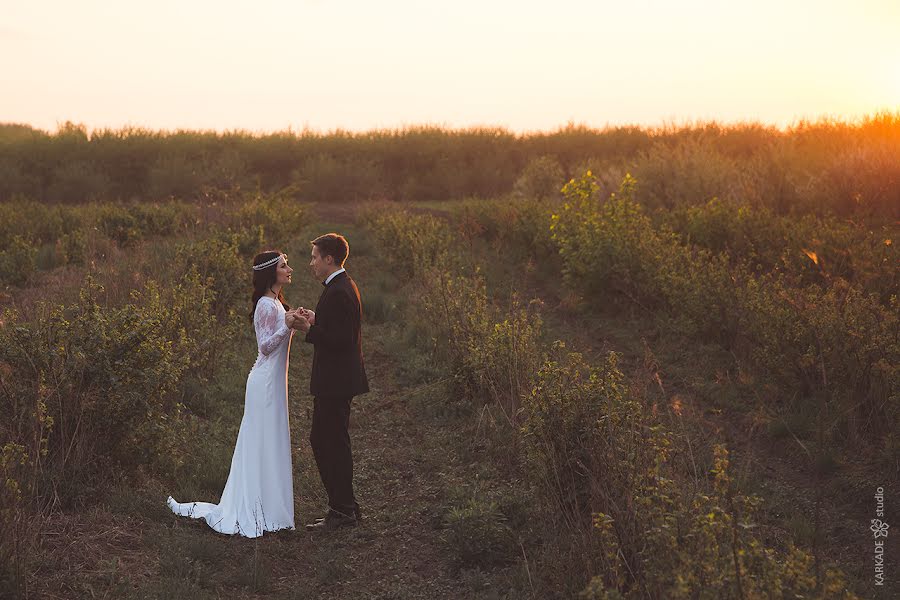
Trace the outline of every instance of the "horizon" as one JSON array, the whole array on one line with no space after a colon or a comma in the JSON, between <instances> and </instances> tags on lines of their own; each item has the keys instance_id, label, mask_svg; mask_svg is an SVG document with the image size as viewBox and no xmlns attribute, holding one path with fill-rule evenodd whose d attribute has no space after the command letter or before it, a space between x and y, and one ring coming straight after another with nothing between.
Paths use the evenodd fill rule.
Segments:
<instances>
[{"instance_id":1,"label":"horizon","mask_svg":"<svg viewBox=\"0 0 900 600\"><path fill-rule=\"evenodd\" d=\"M551 135L573 131L588 131L594 133L604 133L610 131L634 129L654 135L662 135L679 131L717 127L722 129L757 128L784 133L789 133L805 127L836 125L860 127L884 118L900 122L900 108L893 110L885 109L848 118L840 116L822 115L817 118L803 118L784 125L748 120L725 121L721 120L668 121L657 124L624 123L595 126L584 123L571 122L547 129L517 131L501 125L482 124L452 127L434 123L411 123L402 126L354 130L339 128L327 130L310 128L298 129L290 127L279 130L252 130L244 128L214 129L184 128L154 128L142 125L128 124L114 127L104 126L93 128L84 123L68 121L57 123L54 128L41 128L29 123L0 121L0 127L24 127L51 136L58 135L69 126L84 131L89 137L107 132L115 133L136 132L165 135L190 134L228 136L233 135L256 137L263 137L290 134L297 137L308 136L325 137L338 135L362 136L379 134L386 135L397 135L411 132L436 131L447 133L473 133L483 131L495 131L521 138L544 135Z\"/></svg>"},{"instance_id":2,"label":"horizon","mask_svg":"<svg viewBox=\"0 0 900 600\"><path fill-rule=\"evenodd\" d=\"M890 0L862 0L852 5L836 0L762 0L751 7L695 0L674 4L643 0L625 6L575 0L565 0L551 8L536 2L461 2L423 6L411 0L391 0L381 3L263 0L252 7L202 0L187 5L163 0L148 11L139 6L90 0L77 4L47 0L24 4L1 0L5 19L0 28L0 52L16 58L0 76L5 93L0 100L0 121L52 132L68 121L92 131L136 129L155 131L247 132L257 136L283 132L354 133L431 128L450 130L503 129L518 136L559 131L569 124L590 129L683 127L698 124L754 124L786 130L803 122L852 121L900 108L900 5Z\"/></svg>"}]
</instances>

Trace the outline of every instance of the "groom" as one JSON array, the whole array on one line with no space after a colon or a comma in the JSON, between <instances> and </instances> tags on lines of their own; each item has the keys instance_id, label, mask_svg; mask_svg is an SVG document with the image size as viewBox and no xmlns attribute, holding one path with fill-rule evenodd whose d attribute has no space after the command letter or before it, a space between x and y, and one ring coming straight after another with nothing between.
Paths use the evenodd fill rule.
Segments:
<instances>
[{"instance_id":1,"label":"groom","mask_svg":"<svg viewBox=\"0 0 900 600\"><path fill-rule=\"evenodd\" d=\"M329 233L312 240L310 268L325 287L313 312L301 307L285 316L287 325L305 333L305 341L314 345L310 390L315 399L310 441L321 479L327 492L329 509L325 517L307 525L307 530L329 530L356 525L360 516L352 485L353 465L349 432L350 405L353 397L369 391L361 348L361 303L358 287L342 267L349 253L348 241L339 234Z\"/></svg>"}]
</instances>

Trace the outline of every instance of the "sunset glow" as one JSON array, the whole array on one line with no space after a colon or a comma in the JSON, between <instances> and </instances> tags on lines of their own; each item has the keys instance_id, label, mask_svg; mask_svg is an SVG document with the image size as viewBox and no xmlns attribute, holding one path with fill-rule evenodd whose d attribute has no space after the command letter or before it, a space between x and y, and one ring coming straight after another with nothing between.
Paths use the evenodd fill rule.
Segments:
<instances>
[{"instance_id":1,"label":"sunset glow","mask_svg":"<svg viewBox=\"0 0 900 600\"><path fill-rule=\"evenodd\" d=\"M570 121L598 127L610 124L656 125L704 120L765 122L785 126L804 118L836 117L850 119L900 106L900 5L894 0L761 0L755 3L643 0L628 3L564 0L557 2L459 0L451 2L317 0L240 2L203 0L147 3L88 0L77 3L41 0L25 3L2 0L0 28L0 122L19 122L50 130L68 120L94 128L132 125L157 129L362 130L431 123L450 127L501 126L517 131L554 129Z\"/></svg>"}]
</instances>

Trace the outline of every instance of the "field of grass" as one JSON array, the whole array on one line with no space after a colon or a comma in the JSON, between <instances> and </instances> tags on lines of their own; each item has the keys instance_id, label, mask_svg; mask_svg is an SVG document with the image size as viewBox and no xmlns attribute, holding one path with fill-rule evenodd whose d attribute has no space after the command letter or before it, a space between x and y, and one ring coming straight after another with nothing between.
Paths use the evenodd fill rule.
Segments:
<instances>
[{"instance_id":1,"label":"field of grass","mask_svg":"<svg viewBox=\"0 0 900 600\"><path fill-rule=\"evenodd\" d=\"M889 114L858 124L818 123L783 132L752 126L592 132L576 130L522 138L496 132L406 131L374 135L274 136L108 132L89 136L75 127L51 136L8 126L0 136L0 172L10 173L0 194L0 388L0 476L0 595L16 597L563 598L888 598L890 589L873 586L870 520L877 486L896 491L900 474L900 341L897 264L900 123ZM363 293L365 352L373 392L354 400L351 432L363 526L322 538L298 529L251 540L228 538L168 512L166 495L215 501L223 488L240 419L244 385L255 351L249 311L249 260L260 248L281 247L299 271L286 295L291 305L313 305L321 287L303 272L311 238L332 229L346 234L352 247L347 266ZM295 339L289 381L297 525L320 515L325 497L307 442L311 402L306 390L311 348ZM87 195L58 196L58 176L88 166L102 185ZM217 166L178 191L151 192L177 170L196 174L213 156Z\"/></svg>"},{"instance_id":2,"label":"field of grass","mask_svg":"<svg viewBox=\"0 0 900 600\"><path fill-rule=\"evenodd\" d=\"M281 532L254 540L234 539L215 533L204 524L175 518L164 505L167 494L216 501L223 487L240 420L245 379L255 355L255 343L245 315L246 294L236 294L226 307L215 301L227 296L226 278L234 277L241 289L249 256L240 251L240 239L249 232L222 224L234 217L232 207L213 213L211 231L202 226L186 238L146 237L105 257L89 257L87 266L67 265L36 273L27 289L9 289L3 323L3 402L16 418L4 423L3 569L2 594L17 597L106 597L149 598L195 597L382 598L477 597L492 585L523 585L525 572L512 564L490 574L455 562L446 524L458 498L466 498L476 470L466 438L456 437L469 423L451 413L432 419L430 405L443 414L442 388L427 380L429 363L407 346L396 318L395 274L383 267L368 235L352 222L317 214L304 207L285 207L272 200L279 218L258 220L293 259L299 275L286 295L292 304L314 305L321 286L303 270L309 239L326 230L342 230L354 244L348 266L366 296L366 357L373 390L354 401L353 434L357 494L365 512L363 526L331 536L313 536L301 528L323 512L326 501L308 442L312 399L306 394L311 350L298 340L293 347L289 387L298 532ZM166 332L122 349L129 325ZM80 429L66 428L65 424L77 410L83 418ZM85 309L89 293L104 317ZM176 259L183 244L190 244L187 260ZM114 382L130 376L128 390Z\"/></svg>"}]
</instances>

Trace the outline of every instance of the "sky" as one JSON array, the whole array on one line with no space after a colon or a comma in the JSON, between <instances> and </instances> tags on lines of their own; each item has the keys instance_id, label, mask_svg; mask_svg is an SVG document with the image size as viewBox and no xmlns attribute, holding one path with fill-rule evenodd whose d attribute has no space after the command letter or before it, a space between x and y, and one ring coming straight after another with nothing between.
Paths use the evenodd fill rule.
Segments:
<instances>
[{"instance_id":1,"label":"sky","mask_svg":"<svg viewBox=\"0 0 900 600\"><path fill-rule=\"evenodd\" d=\"M239 2L228 0L67 0L0 0L0 122L23 123L51 131L68 120L94 129L132 126L163 130L320 131L390 129L424 125L458 128L497 126L520 132L555 130L571 122L592 127L758 121L784 127L803 119L835 118L854 120L879 111L900 111L900 0L632 0L628 1L524 0L258 0Z\"/></svg>"}]
</instances>

